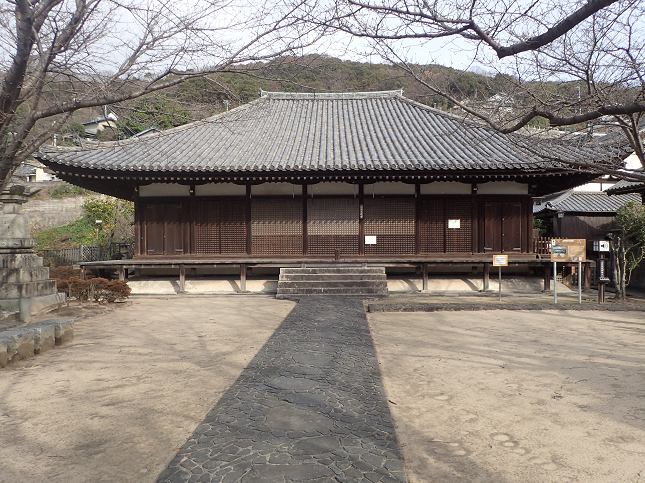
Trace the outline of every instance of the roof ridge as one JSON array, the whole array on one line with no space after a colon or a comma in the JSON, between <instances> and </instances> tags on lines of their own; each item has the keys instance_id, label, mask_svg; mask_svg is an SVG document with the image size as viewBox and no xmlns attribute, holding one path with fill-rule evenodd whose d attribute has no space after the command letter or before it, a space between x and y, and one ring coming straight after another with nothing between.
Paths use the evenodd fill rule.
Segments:
<instances>
[{"instance_id":1,"label":"roof ridge","mask_svg":"<svg viewBox=\"0 0 645 483\"><path fill-rule=\"evenodd\" d=\"M403 96L403 88L397 90L362 92L323 92L319 93L315 92L311 93L299 92L275 92L260 90L260 98L267 97L278 99L336 99L340 100L347 99L383 98L390 98L398 96Z\"/></svg>"}]
</instances>

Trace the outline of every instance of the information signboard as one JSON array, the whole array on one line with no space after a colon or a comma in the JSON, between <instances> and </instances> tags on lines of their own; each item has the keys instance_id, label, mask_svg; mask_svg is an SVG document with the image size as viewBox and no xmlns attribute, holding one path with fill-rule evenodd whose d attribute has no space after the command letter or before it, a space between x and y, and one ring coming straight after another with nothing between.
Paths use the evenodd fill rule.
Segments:
<instances>
[{"instance_id":1,"label":"information signboard","mask_svg":"<svg viewBox=\"0 0 645 483\"><path fill-rule=\"evenodd\" d=\"M551 239L551 261L558 262L586 262L586 239Z\"/></svg>"},{"instance_id":2,"label":"information signboard","mask_svg":"<svg viewBox=\"0 0 645 483\"><path fill-rule=\"evenodd\" d=\"M493 258L493 266L508 266L508 255L494 255Z\"/></svg>"}]
</instances>

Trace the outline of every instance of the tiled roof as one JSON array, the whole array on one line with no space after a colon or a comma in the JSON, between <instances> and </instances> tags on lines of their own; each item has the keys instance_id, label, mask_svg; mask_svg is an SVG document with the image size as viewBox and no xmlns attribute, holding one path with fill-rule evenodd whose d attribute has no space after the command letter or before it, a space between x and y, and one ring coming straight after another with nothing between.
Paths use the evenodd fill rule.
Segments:
<instances>
[{"instance_id":1,"label":"tiled roof","mask_svg":"<svg viewBox=\"0 0 645 483\"><path fill-rule=\"evenodd\" d=\"M85 143L84 147L70 148L43 147L37 157L46 163L99 170L161 172L272 172L299 171L310 172L333 171L470 171L513 170L536 171L558 167L553 161L545 161L520 145L530 145L518 135L503 135L487 127L473 123L404 98L400 91L342 94L263 93L259 99L223 114L146 137L110 143ZM593 159L599 155L598 151L551 142L547 147L551 160Z\"/></svg>"},{"instance_id":2,"label":"tiled roof","mask_svg":"<svg viewBox=\"0 0 645 483\"><path fill-rule=\"evenodd\" d=\"M632 201L641 202L640 194L628 194L608 196L607 192L586 192L569 190L564 192L559 193L542 198L541 205L534 204L533 209L534 214L541 213L547 211L590 213L616 213L617 210L628 202Z\"/></svg>"},{"instance_id":3,"label":"tiled roof","mask_svg":"<svg viewBox=\"0 0 645 483\"><path fill-rule=\"evenodd\" d=\"M619 180L616 184L607 190L608 194L613 195L617 193L626 193L632 191L643 191L645 188L645 182L636 182L624 180Z\"/></svg>"}]
</instances>

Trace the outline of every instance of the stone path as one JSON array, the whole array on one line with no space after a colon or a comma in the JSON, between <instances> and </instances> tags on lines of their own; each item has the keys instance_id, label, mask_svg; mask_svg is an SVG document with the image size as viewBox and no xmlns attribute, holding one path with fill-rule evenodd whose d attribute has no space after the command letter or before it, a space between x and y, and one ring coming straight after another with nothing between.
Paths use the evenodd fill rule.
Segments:
<instances>
[{"instance_id":1,"label":"stone path","mask_svg":"<svg viewBox=\"0 0 645 483\"><path fill-rule=\"evenodd\" d=\"M348 297L309 297L302 299L218 403L159 477L157 482L240 482L244 483L305 481L314 482L364 482L403 483L407 481L362 302Z\"/></svg>"}]
</instances>

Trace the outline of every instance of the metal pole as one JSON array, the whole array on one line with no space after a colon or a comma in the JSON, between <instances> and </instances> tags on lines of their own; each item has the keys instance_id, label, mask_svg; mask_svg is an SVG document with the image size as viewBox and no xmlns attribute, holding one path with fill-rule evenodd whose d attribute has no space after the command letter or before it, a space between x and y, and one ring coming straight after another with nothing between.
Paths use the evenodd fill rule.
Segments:
<instances>
[{"instance_id":1,"label":"metal pole","mask_svg":"<svg viewBox=\"0 0 645 483\"><path fill-rule=\"evenodd\" d=\"M578 263L578 303L581 304L581 297L582 277L582 263L580 260Z\"/></svg>"},{"instance_id":2,"label":"metal pole","mask_svg":"<svg viewBox=\"0 0 645 483\"><path fill-rule=\"evenodd\" d=\"M501 294L502 290L501 281L501 266L498 267L499 273L499 301L501 301Z\"/></svg>"},{"instance_id":3,"label":"metal pole","mask_svg":"<svg viewBox=\"0 0 645 483\"><path fill-rule=\"evenodd\" d=\"M554 291L554 304L557 304L557 274L556 276L557 270L557 262L553 261L553 271Z\"/></svg>"}]
</instances>

